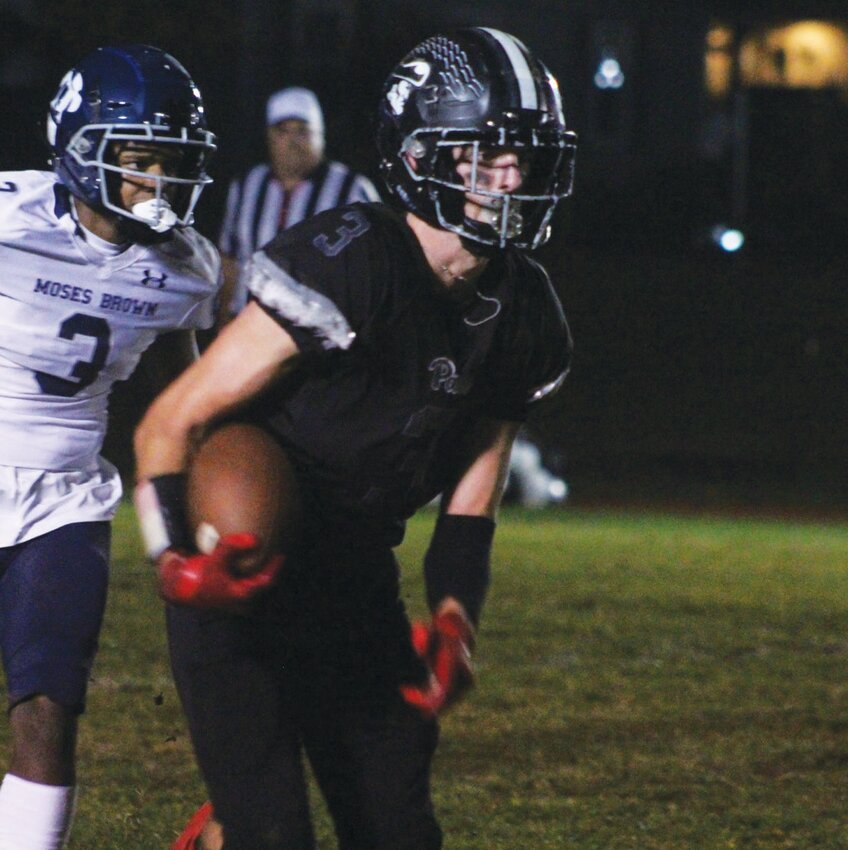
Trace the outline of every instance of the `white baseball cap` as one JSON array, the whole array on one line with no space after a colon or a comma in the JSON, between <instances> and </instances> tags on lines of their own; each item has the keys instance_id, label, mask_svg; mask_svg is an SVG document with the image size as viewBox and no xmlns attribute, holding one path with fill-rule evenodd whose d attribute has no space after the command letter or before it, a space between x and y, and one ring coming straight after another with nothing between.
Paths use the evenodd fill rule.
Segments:
<instances>
[{"instance_id":1,"label":"white baseball cap","mask_svg":"<svg viewBox=\"0 0 848 850\"><path fill-rule=\"evenodd\" d=\"M289 87L276 92L269 97L266 108L266 123L269 127L282 121L290 119L299 119L310 125L317 134L324 135L324 122L322 109L314 92L308 89L300 87Z\"/></svg>"}]
</instances>

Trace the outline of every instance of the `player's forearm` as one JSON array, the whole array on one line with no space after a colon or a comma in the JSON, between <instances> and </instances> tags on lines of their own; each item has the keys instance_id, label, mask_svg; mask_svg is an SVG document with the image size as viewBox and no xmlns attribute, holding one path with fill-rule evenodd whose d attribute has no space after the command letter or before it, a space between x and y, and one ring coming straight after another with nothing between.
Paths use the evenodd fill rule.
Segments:
<instances>
[{"instance_id":1,"label":"player's forearm","mask_svg":"<svg viewBox=\"0 0 848 850\"><path fill-rule=\"evenodd\" d=\"M182 472L187 468L192 441L202 427L202 423L186 419L174 406L171 399L178 396L178 380L153 402L137 427L134 436L134 445L137 479L141 481L160 475Z\"/></svg>"},{"instance_id":2,"label":"player's forearm","mask_svg":"<svg viewBox=\"0 0 848 850\"><path fill-rule=\"evenodd\" d=\"M446 494L443 505L444 513L463 516L486 517L494 521L501 500L508 472L511 447L519 426L514 423L490 421L481 424L475 437L475 443L470 453L472 458L467 467L462 473L453 489Z\"/></svg>"},{"instance_id":3,"label":"player's forearm","mask_svg":"<svg viewBox=\"0 0 848 850\"><path fill-rule=\"evenodd\" d=\"M141 420L134 434L134 444L137 478L141 480L160 475L181 472L186 469L192 443L211 418L211 410L204 404L198 402L198 385L200 376L195 374L202 371L197 361L168 386L152 403Z\"/></svg>"},{"instance_id":4,"label":"player's forearm","mask_svg":"<svg viewBox=\"0 0 848 850\"><path fill-rule=\"evenodd\" d=\"M208 349L153 402L136 431L135 443L137 471L140 478L184 470L193 441L210 426L236 410L267 387L297 361L297 348L289 335L257 305L251 303L219 335Z\"/></svg>"},{"instance_id":5,"label":"player's forearm","mask_svg":"<svg viewBox=\"0 0 848 850\"><path fill-rule=\"evenodd\" d=\"M180 472L186 468L189 452L190 438L188 433L179 434L165 433L151 421L143 420L136 431L134 441L137 479L142 480L165 474Z\"/></svg>"},{"instance_id":6,"label":"player's forearm","mask_svg":"<svg viewBox=\"0 0 848 850\"><path fill-rule=\"evenodd\" d=\"M444 503L444 513L462 516L484 517L494 520L500 503L503 490L502 484L498 484L491 475L482 473L478 469L476 474L472 474L464 477L452 492L448 494Z\"/></svg>"}]
</instances>

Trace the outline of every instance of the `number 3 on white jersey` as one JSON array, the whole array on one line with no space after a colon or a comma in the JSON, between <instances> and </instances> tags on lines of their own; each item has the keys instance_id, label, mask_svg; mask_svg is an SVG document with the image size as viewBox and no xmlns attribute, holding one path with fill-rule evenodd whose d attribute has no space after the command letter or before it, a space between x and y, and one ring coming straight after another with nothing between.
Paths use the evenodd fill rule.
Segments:
<instances>
[{"instance_id":1,"label":"number 3 on white jersey","mask_svg":"<svg viewBox=\"0 0 848 850\"><path fill-rule=\"evenodd\" d=\"M95 341L95 347L91 360L80 360L75 363L71 371L76 381L37 371L36 378L42 391L48 394L67 397L73 396L94 381L105 364L108 358L111 334L109 326L105 319L76 312L61 323L58 336L63 339L71 340L78 336L92 337Z\"/></svg>"}]
</instances>

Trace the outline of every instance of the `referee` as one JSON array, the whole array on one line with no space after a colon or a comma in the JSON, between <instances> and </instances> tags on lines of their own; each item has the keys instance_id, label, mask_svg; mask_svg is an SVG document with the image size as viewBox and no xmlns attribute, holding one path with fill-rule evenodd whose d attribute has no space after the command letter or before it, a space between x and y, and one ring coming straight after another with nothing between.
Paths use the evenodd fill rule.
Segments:
<instances>
[{"instance_id":1,"label":"referee","mask_svg":"<svg viewBox=\"0 0 848 850\"><path fill-rule=\"evenodd\" d=\"M380 200L372 182L341 163L324 158L324 121L321 106L312 90L291 86L272 94L266 105L266 137L269 161L254 166L244 175L231 182L219 242L225 280L221 296L222 309L219 324L225 323L241 310L246 300L246 287L239 282L241 270L252 254L272 239L278 232L319 212L348 203Z\"/></svg>"}]
</instances>

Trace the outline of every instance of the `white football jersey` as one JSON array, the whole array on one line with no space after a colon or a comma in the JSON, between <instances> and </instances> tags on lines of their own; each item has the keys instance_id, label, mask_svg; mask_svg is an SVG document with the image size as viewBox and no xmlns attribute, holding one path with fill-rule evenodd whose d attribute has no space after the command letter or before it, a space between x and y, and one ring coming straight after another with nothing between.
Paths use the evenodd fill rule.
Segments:
<instances>
[{"instance_id":1,"label":"white football jersey","mask_svg":"<svg viewBox=\"0 0 848 850\"><path fill-rule=\"evenodd\" d=\"M214 245L190 228L174 230L172 239L151 245L133 244L120 253L105 252L86 240L70 211L70 196L53 174L39 171L0 172L0 465L49 472L88 470L97 464L106 428L108 396L115 381L128 379L141 355L159 334L175 330L211 327L220 279L220 260ZM4 510L0 515L0 546L9 544L4 528Z\"/></svg>"}]
</instances>

